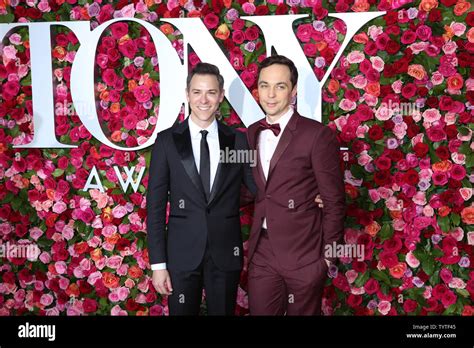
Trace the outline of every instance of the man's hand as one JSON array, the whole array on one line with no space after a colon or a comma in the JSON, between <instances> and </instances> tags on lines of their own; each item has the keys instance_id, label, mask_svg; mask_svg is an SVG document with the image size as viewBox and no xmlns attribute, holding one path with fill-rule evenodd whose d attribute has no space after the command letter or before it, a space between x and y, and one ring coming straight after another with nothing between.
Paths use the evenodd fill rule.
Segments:
<instances>
[{"instance_id":1,"label":"man's hand","mask_svg":"<svg viewBox=\"0 0 474 348\"><path fill-rule=\"evenodd\" d=\"M319 208L323 208L324 206L323 202L321 198L320 194L318 194L315 199L315 201L318 205Z\"/></svg>"},{"instance_id":2,"label":"man's hand","mask_svg":"<svg viewBox=\"0 0 474 348\"><path fill-rule=\"evenodd\" d=\"M155 270L154 272L153 270L152 281L153 285L159 294L163 295L169 295L173 292L170 276L167 270Z\"/></svg>"}]
</instances>

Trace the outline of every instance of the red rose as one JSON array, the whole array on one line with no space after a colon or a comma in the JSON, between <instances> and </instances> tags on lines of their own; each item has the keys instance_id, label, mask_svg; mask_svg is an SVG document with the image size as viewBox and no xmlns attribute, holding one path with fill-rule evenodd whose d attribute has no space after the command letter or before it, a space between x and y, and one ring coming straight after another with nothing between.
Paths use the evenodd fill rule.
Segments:
<instances>
[{"instance_id":1,"label":"red rose","mask_svg":"<svg viewBox=\"0 0 474 348\"><path fill-rule=\"evenodd\" d=\"M407 83L402 89L402 91L401 91L404 98L409 99L415 95L417 90L416 86L412 83Z\"/></svg>"},{"instance_id":2,"label":"red rose","mask_svg":"<svg viewBox=\"0 0 474 348\"><path fill-rule=\"evenodd\" d=\"M439 101L439 106L440 110L446 111L450 111L454 106L454 104L452 98L447 96L441 96L440 100Z\"/></svg>"},{"instance_id":3,"label":"red rose","mask_svg":"<svg viewBox=\"0 0 474 348\"><path fill-rule=\"evenodd\" d=\"M362 296L358 295L350 294L347 299L347 305L352 308L355 308L359 306L362 302Z\"/></svg>"},{"instance_id":4,"label":"red rose","mask_svg":"<svg viewBox=\"0 0 474 348\"><path fill-rule=\"evenodd\" d=\"M449 290L445 292L442 297L441 300L442 303L445 308L449 307L451 305L456 303L457 297L454 293L453 291Z\"/></svg>"},{"instance_id":5,"label":"red rose","mask_svg":"<svg viewBox=\"0 0 474 348\"><path fill-rule=\"evenodd\" d=\"M372 125L370 128L368 133L370 138L371 139L375 141L382 139L384 137L383 130L379 125Z\"/></svg>"},{"instance_id":6,"label":"red rose","mask_svg":"<svg viewBox=\"0 0 474 348\"><path fill-rule=\"evenodd\" d=\"M395 267L399 262L397 255L394 253L384 251L380 253L379 256L381 262L385 267L390 268Z\"/></svg>"},{"instance_id":7,"label":"red rose","mask_svg":"<svg viewBox=\"0 0 474 348\"><path fill-rule=\"evenodd\" d=\"M259 36L259 30L257 26L255 25L250 27L245 30L245 39L249 41L251 41L256 40Z\"/></svg>"},{"instance_id":8,"label":"red rose","mask_svg":"<svg viewBox=\"0 0 474 348\"><path fill-rule=\"evenodd\" d=\"M42 13L36 8L28 8L27 10L26 17L30 17L32 19L38 19L42 17Z\"/></svg>"},{"instance_id":9,"label":"red rose","mask_svg":"<svg viewBox=\"0 0 474 348\"><path fill-rule=\"evenodd\" d=\"M377 168L381 170L386 170L390 169L391 165L391 159L385 156L381 156L377 158L376 158L374 162Z\"/></svg>"},{"instance_id":10,"label":"red rose","mask_svg":"<svg viewBox=\"0 0 474 348\"><path fill-rule=\"evenodd\" d=\"M400 46L397 42L393 40L389 40L385 48L386 52L392 55L398 53L400 50Z\"/></svg>"},{"instance_id":11,"label":"red rose","mask_svg":"<svg viewBox=\"0 0 474 348\"><path fill-rule=\"evenodd\" d=\"M471 27L474 27L474 10L473 12L469 12L466 17L465 20L466 24Z\"/></svg>"},{"instance_id":12,"label":"red rose","mask_svg":"<svg viewBox=\"0 0 474 348\"><path fill-rule=\"evenodd\" d=\"M377 280L371 278L365 283L364 288L366 293L370 295L377 293L379 290L380 286Z\"/></svg>"},{"instance_id":13,"label":"red rose","mask_svg":"<svg viewBox=\"0 0 474 348\"><path fill-rule=\"evenodd\" d=\"M415 153L418 158L422 158L428 153L429 149L428 145L420 142L415 145L414 150Z\"/></svg>"},{"instance_id":14,"label":"red rose","mask_svg":"<svg viewBox=\"0 0 474 348\"><path fill-rule=\"evenodd\" d=\"M404 302L403 307L403 308L406 313L410 313L414 312L417 308L418 306L417 302L411 299L408 299Z\"/></svg>"},{"instance_id":15,"label":"red rose","mask_svg":"<svg viewBox=\"0 0 474 348\"><path fill-rule=\"evenodd\" d=\"M383 186L390 183L390 174L388 171L384 170L382 171L377 171L374 176L374 179L375 183L379 186Z\"/></svg>"},{"instance_id":16,"label":"red rose","mask_svg":"<svg viewBox=\"0 0 474 348\"><path fill-rule=\"evenodd\" d=\"M208 13L204 18L204 23L208 29L212 29L216 28L219 22L219 18L216 14L212 13Z\"/></svg>"},{"instance_id":17,"label":"red rose","mask_svg":"<svg viewBox=\"0 0 474 348\"><path fill-rule=\"evenodd\" d=\"M449 7L454 6L457 2L457 0L440 0L441 3L445 6Z\"/></svg>"},{"instance_id":18,"label":"red rose","mask_svg":"<svg viewBox=\"0 0 474 348\"><path fill-rule=\"evenodd\" d=\"M445 146L439 146L435 151L436 155L442 160L446 160L450 158L450 154L449 149Z\"/></svg>"},{"instance_id":19,"label":"red rose","mask_svg":"<svg viewBox=\"0 0 474 348\"><path fill-rule=\"evenodd\" d=\"M118 22L111 25L110 28L112 35L115 39L119 39L128 34L128 24L124 22Z\"/></svg>"},{"instance_id":20,"label":"red rose","mask_svg":"<svg viewBox=\"0 0 474 348\"><path fill-rule=\"evenodd\" d=\"M383 243L383 250L387 252L396 253L397 253L401 250L402 246L402 242L400 238L396 236L392 238L387 240Z\"/></svg>"},{"instance_id":21,"label":"red rose","mask_svg":"<svg viewBox=\"0 0 474 348\"><path fill-rule=\"evenodd\" d=\"M417 171L413 169L409 169L404 175L404 179L405 183L406 183L413 186L417 184L419 181L419 176Z\"/></svg>"},{"instance_id":22,"label":"red rose","mask_svg":"<svg viewBox=\"0 0 474 348\"><path fill-rule=\"evenodd\" d=\"M85 313L93 313L97 311L97 304L96 300L89 298L85 298L83 302L83 309Z\"/></svg>"},{"instance_id":23,"label":"red rose","mask_svg":"<svg viewBox=\"0 0 474 348\"><path fill-rule=\"evenodd\" d=\"M131 298L129 298L128 300L127 298L126 304L125 306L126 310L131 311L137 311L140 305L135 301Z\"/></svg>"},{"instance_id":24,"label":"red rose","mask_svg":"<svg viewBox=\"0 0 474 348\"><path fill-rule=\"evenodd\" d=\"M317 48L315 44L311 43L308 43L303 46L304 54L308 57L313 57L315 56L317 52Z\"/></svg>"},{"instance_id":25,"label":"red rose","mask_svg":"<svg viewBox=\"0 0 474 348\"><path fill-rule=\"evenodd\" d=\"M254 15L264 15L268 14L269 10L267 6L263 5L259 5L258 7L257 5Z\"/></svg>"},{"instance_id":26,"label":"red rose","mask_svg":"<svg viewBox=\"0 0 474 348\"><path fill-rule=\"evenodd\" d=\"M446 132L448 139L453 139L457 137L458 133L458 132L457 128L455 124L450 125L446 126Z\"/></svg>"},{"instance_id":27,"label":"red rose","mask_svg":"<svg viewBox=\"0 0 474 348\"><path fill-rule=\"evenodd\" d=\"M245 25L245 21L239 18L238 18L233 22L232 27L232 28L234 31L238 30L242 30L243 29Z\"/></svg>"},{"instance_id":28,"label":"red rose","mask_svg":"<svg viewBox=\"0 0 474 348\"><path fill-rule=\"evenodd\" d=\"M244 70L240 75L241 78L244 83L248 88L252 87L256 80L256 76L248 71L249 70Z\"/></svg>"},{"instance_id":29,"label":"red rose","mask_svg":"<svg viewBox=\"0 0 474 348\"><path fill-rule=\"evenodd\" d=\"M441 21L442 17L441 15L441 11L438 9L432 9L429 13L428 20L432 22L437 22Z\"/></svg>"},{"instance_id":30,"label":"red rose","mask_svg":"<svg viewBox=\"0 0 474 348\"><path fill-rule=\"evenodd\" d=\"M244 41L245 37L243 31L239 30L234 30L232 34L232 40L237 44L242 44Z\"/></svg>"}]
</instances>

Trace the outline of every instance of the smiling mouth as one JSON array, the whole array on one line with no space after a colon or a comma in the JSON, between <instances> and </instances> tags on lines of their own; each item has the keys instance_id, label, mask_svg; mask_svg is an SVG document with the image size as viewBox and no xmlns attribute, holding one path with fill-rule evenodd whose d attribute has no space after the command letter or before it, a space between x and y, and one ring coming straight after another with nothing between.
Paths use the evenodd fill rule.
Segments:
<instances>
[{"instance_id":1,"label":"smiling mouth","mask_svg":"<svg viewBox=\"0 0 474 348\"><path fill-rule=\"evenodd\" d=\"M211 109L210 107L203 107L199 106L196 108L200 109L198 110L207 111Z\"/></svg>"}]
</instances>

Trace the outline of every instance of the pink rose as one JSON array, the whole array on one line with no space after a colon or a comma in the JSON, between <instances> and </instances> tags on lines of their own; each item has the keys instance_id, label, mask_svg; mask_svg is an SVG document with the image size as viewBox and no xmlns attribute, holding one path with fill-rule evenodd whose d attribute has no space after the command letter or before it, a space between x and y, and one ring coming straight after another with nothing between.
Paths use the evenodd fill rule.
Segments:
<instances>
[{"instance_id":1,"label":"pink rose","mask_svg":"<svg viewBox=\"0 0 474 348\"><path fill-rule=\"evenodd\" d=\"M128 24L120 21L120 22L115 23L110 26L110 29L113 37L118 40L127 34L128 34Z\"/></svg>"},{"instance_id":2,"label":"pink rose","mask_svg":"<svg viewBox=\"0 0 474 348\"><path fill-rule=\"evenodd\" d=\"M105 69L102 74L102 78L107 85L110 86L114 86L116 82L118 77L113 69Z\"/></svg>"},{"instance_id":3,"label":"pink rose","mask_svg":"<svg viewBox=\"0 0 474 348\"><path fill-rule=\"evenodd\" d=\"M377 308L378 308L379 312L383 315L387 315L389 312L391 308L391 303L388 301L382 300L384 301L380 301Z\"/></svg>"},{"instance_id":4,"label":"pink rose","mask_svg":"<svg viewBox=\"0 0 474 348\"><path fill-rule=\"evenodd\" d=\"M314 30L312 25L308 23L307 24L303 24L298 26L296 36L297 34L298 39L303 42L309 42L311 38L311 36Z\"/></svg>"},{"instance_id":5,"label":"pink rose","mask_svg":"<svg viewBox=\"0 0 474 348\"><path fill-rule=\"evenodd\" d=\"M429 40L432 34L432 31L430 27L426 25L422 25L417 28L416 33L419 39L423 41L425 41Z\"/></svg>"},{"instance_id":6,"label":"pink rose","mask_svg":"<svg viewBox=\"0 0 474 348\"><path fill-rule=\"evenodd\" d=\"M459 181L463 180L466 175L466 171L464 167L458 164L453 164L449 172L449 176L454 179Z\"/></svg>"},{"instance_id":7,"label":"pink rose","mask_svg":"<svg viewBox=\"0 0 474 348\"><path fill-rule=\"evenodd\" d=\"M363 60L364 62L365 57L364 53L363 53L359 51L352 51L348 54L347 58L348 62L352 64L354 64L361 63Z\"/></svg>"},{"instance_id":8,"label":"pink rose","mask_svg":"<svg viewBox=\"0 0 474 348\"><path fill-rule=\"evenodd\" d=\"M408 265L412 268L416 268L420 265L420 261L413 255L412 251L409 251L406 256L406 261Z\"/></svg>"},{"instance_id":9,"label":"pink rose","mask_svg":"<svg viewBox=\"0 0 474 348\"><path fill-rule=\"evenodd\" d=\"M54 299L52 295L50 294L43 294L40 299L40 303L44 306L48 306L52 304Z\"/></svg>"},{"instance_id":10,"label":"pink rose","mask_svg":"<svg viewBox=\"0 0 474 348\"><path fill-rule=\"evenodd\" d=\"M212 29L216 28L219 23L219 18L216 14L212 13L208 13L203 19L204 23L208 29Z\"/></svg>"},{"instance_id":11,"label":"pink rose","mask_svg":"<svg viewBox=\"0 0 474 348\"><path fill-rule=\"evenodd\" d=\"M472 195L472 188L461 188L460 187L459 192L461 196L465 201L469 201L471 199Z\"/></svg>"},{"instance_id":12,"label":"pink rose","mask_svg":"<svg viewBox=\"0 0 474 348\"><path fill-rule=\"evenodd\" d=\"M129 295L131 290L126 287L119 287L117 290L118 297L120 301L124 301Z\"/></svg>"},{"instance_id":13,"label":"pink rose","mask_svg":"<svg viewBox=\"0 0 474 348\"><path fill-rule=\"evenodd\" d=\"M442 125L435 125L437 126L432 126L426 130L428 138L433 142L439 142L446 139L446 134Z\"/></svg>"},{"instance_id":14,"label":"pink rose","mask_svg":"<svg viewBox=\"0 0 474 348\"><path fill-rule=\"evenodd\" d=\"M442 186L448 183L448 177L447 173L437 171L433 173L432 178L434 184L438 186Z\"/></svg>"},{"instance_id":15,"label":"pink rose","mask_svg":"<svg viewBox=\"0 0 474 348\"><path fill-rule=\"evenodd\" d=\"M445 283L449 284L453 277L452 273L449 269L445 268L443 268L442 270L441 268L440 274L439 272L440 277Z\"/></svg>"},{"instance_id":16,"label":"pink rose","mask_svg":"<svg viewBox=\"0 0 474 348\"><path fill-rule=\"evenodd\" d=\"M136 45L134 40L128 40L119 45L119 50L124 56L129 58L132 59L134 58L138 51L137 45Z\"/></svg>"},{"instance_id":17,"label":"pink rose","mask_svg":"<svg viewBox=\"0 0 474 348\"><path fill-rule=\"evenodd\" d=\"M66 272L67 268L67 266L65 262L63 261L59 261L55 263L55 269L58 274L64 274Z\"/></svg>"},{"instance_id":18,"label":"pink rose","mask_svg":"<svg viewBox=\"0 0 474 348\"><path fill-rule=\"evenodd\" d=\"M149 101L151 97L151 93L148 87L147 87L143 85L136 87L133 91L133 93L135 97L138 102L143 103Z\"/></svg>"},{"instance_id":19,"label":"pink rose","mask_svg":"<svg viewBox=\"0 0 474 348\"><path fill-rule=\"evenodd\" d=\"M123 257L116 255L115 255L106 259L106 266L113 269L117 269L118 268L122 265Z\"/></svg>"},{"instance_id":20,"label":"pink rose","mask_svg":"<svg viewBox=\"0 0 474 348\"><path fill-rule=\"evenodd\" d=\"M256 8L254 4L250 2L247 2L242 5L242 10L247 14L251 15L255 13Z\"/></svg>"},{"instance_id":21,"label":"pink rose","mask_svg":"<svg viewBox=\"0 0 474 348\"><path fill-rule=\"evenodd\" d=\"M423 112L422 116L424 119L424 121L432 123L439 120L441 117L441 115L438 109L430 108L432 109L428 109Z\"/></svg>"},{"instance_id":22,"label":"pink rose","mask_svg":"<svg viewBox=\"0 0 474 348\"><path fill-rule=\"evenodd\" d=\"M127 211L125 207L120 205L117 206L112 209L112 214L114 218L121 218L127 214Z\"/></svg>"}]
</instances>

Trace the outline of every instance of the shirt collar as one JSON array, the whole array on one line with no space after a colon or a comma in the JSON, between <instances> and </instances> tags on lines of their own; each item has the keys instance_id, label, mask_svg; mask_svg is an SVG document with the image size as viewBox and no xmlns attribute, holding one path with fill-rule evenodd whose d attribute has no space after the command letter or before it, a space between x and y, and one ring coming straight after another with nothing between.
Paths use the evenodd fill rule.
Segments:
<instances>
[{"instance_id":1,"label":"shirt collar","mask_svg":"<svg viewBox=\"0 0 474 348\"><path fill-rule=\"evenodd\" d=\"M199 126L194 122L190 116L188 116L190 133L192 139L193 138L199 138L199 140L202 136L200 132L200 131L204 129L208 131L209 132L207 136L207 138L211 137L213 138L217 138L218 134L218 126L216 118L207 128L203 128Z\"/></svg>"},{"instance_id":2,"label":"shirt collar","mask_svg":"<svg viewBox=\"0 0 474 348\"><path fill-rule=\"evenodd\" d=\"M289 108L287 112L282 116L275 123L280 125L281 132L280 135L283 132L290 119L294 112L294 108L291 106L289 106ZM269 119L267 115L266 118L266 119L268 123L272 124Z\"/></svg>"}]
</instances>

